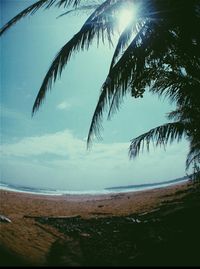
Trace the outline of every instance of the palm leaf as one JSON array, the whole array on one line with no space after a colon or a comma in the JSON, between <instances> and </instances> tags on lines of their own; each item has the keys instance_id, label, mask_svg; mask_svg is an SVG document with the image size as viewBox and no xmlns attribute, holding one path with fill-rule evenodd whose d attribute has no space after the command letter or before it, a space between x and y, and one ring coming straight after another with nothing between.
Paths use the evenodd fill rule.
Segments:
<instances>
[{"instance_id":1,"label":"palm leaf","mask_svg":"<svg viewBox=\"0 0 200 269\"><path fill-rule=\"evenodd\" d=\"M0 36L12 26L24 17L30 14L31 15L32 15L37 11L42 8L43 8L47 9L51 7L55 4L60 7L63 5L66 7L71 5L75 7L79 5L80 1L81 0L40 0L28 7L22 11L8 22L0 29Z\"/></svg>"},{"instance_id":2,"label":"palm leaf","mask_svg":"<svg viewBox=\"0 0 200 269\"><path fill-rule=\"evenodd\" d=\"M110 109L111 110L115 104L115 108L117 108L121 99L119 95L120 95L120 91L116 89L116 85L113 79L112 80L108 74L107 78L102 87L98 102L94 112L89 130L87 142L87 145L89 148L92 142L92 138L94 135L98 137L100 137L100 133L102 117L103 117L103 112L107 104L110 104ZM137 37L135 37L135 38L126 50L120 60L123 61L124 57L129 54L129 52L132 48L132 44L133 42L137 42ZM124 84L124 89L127 89L127 85ZM118 50L121 45L117 45L120 46L116 49ZM116 56L118 52L115 52ZM110 111L109 110L109 112L108 116L109 114L110 116Z\"/></svg>"},{"instance_id":3,"label":"palm leaf","mask_svg":"<svg viewBox=\"0 0 200 269\"><path fill-rule=\"evenodd\" d=\"M70 10L63 13L56 18L59 18L63 16L67 15L71 13L77 12L78 11L89 10L98 8L100 5L98 4L95 4L91 5L84 5Z\"/></svg>"},{"instance_id":4,"label":"palm leaf","mask_svg":"<svg viewBox=\"0 0 200 269\"><path fill-rule=\"evenodd\" d=\"M101 123L103 115L105 103L107 99L107 93L106 91L102 91L99 98L97 105L95 109L89 130L89 134L87 140L87 148L89 148L92 144L94 134L97 138L101 139L100 132L102 130L102 126Z\"/></svg>"},{"instance_id":5,"label":"palm leaf","mask_svg":"<svg viewBox=\"0 0 200 269\"><path fill-rule=\"evenodd\" d=\"M192 163L193 164L200 164L200 143L199 143L195 145L194 144L191 148L190 146L190 150L187 156L186 165L186 170L188 170Z\"/></svg>"},{"instance_id":6,"label":"palm leaf","mask_svg":"<svg viewBox=\"0 0 200 269\"><path fill-rule=\"evenodd\" d=\"M114 52L110 66L109 73L110 73L115 64L120 53L123 53L123 49L127 46L130 41L130 39L134 33L135 31L135 35L139 32L142 27L141 23L139 22L135 22L132 24L127 26L121 34L120 36Z\"/></svg>"},{"instance_id":7,"label":"palm leaf","mask_svg":"<svg viewBox=\"0 0 200 269\"><path fill-rule=\"evenodd\" d=\"M72 53L79 50L88 49L95 37L96 37L98 42L100 38L104 39L106 34L108 39L112 45L112 37L114 29L114 24L111 18L112 13L117 9L120 2L119 0L107 0L92 13L86 21L78 33L74 35L74 37L64 45L55 58L48 71L44 79L33 106L32 114L34 114L37 110L44 99L47 91L51 88L52 84L56 80L58 75L60 76L64 67L70 59Z\"/></svg>"},{"instance_id":8,"label":"palm leaf","mask_svg":"<svg viewBox=\"0 0 200 269\"><path fill-rule=\"evenodd\" d=\"M160 96L164 96L168 98L170 99L168 100L174 101L181 106L185 105L191 102L195 104L199 99L200 82L198 78L187 74L183 76L180 71L180 66L175 70L159 70L158 68L157 75L157 79L156 77L153 87L149 90L157 94ZM195 68L196 70L200 70L199 68Z\"/></svg>"},{"instance_id":9,"label":"palm leaf","mask_svg":"<svg viewBox=\"0 0 200 269\"><path fill-rule=\"evenodd\" d=\"M81 0L59 0L57 4L55 5L59 7L63 6L65 8L71 5L71 6L76 7L81 3Z\"/></svg>"},{"instance_id":10,"label":"palm leaf","mask_svg":"<svg viewBox=\"0 0 200 269\"><path fill-rule=\"evenodd\" d=\"M175 122L171 123L168 123L161 126L155 128L141 135L136 138L132 139L131 144L129 150L129 154L130 158L134 158L139 154L141 150L143 151L146 144L146 148L149 152L149 148L150 142L155 143L156 146L161 145L166 146L168 142L172 142L175 140L179 141L183 136L185 134L186 128L184 124L180 122Z\"/></svg>"},{"instance_id":11,"label":"palm leaf","mask_svg":"<svg viewBox=\"0 0 200 269\"><path fill-rule=\"evenodd\" d=\"M102 113L107 104L111 105L110 106L108 117L118 109L123 97L127 92L131 90L136 91L136 87L140 88L140 86L145 84L149 84L149 79L146 75L142 77L146 77L145 83L139 79L137 79L141 74L145 64L144 57L145 59L145 55L140 52L146 48L144 47L148 46L148 41L154 33L154 31L149 29L153 28L152 27L152 21L147 24L143 25L128 47L123 54L116 64L111 68L106 80L102 87L101 94L94 113L91 123L88 135L88 141L92 142L91 141L94 134L99 135L98 130L98 126L101 125L98 121L102 121ZM119 48L117 50L116 55L118 54L118 50L122 44L119 44Z\"/></svg>"}]
</instances>

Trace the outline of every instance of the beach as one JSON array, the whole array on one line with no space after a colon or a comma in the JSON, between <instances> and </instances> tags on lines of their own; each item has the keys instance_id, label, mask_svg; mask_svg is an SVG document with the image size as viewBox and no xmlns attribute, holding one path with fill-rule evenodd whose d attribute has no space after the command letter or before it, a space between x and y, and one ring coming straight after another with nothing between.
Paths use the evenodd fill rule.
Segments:
<instances>
[{"instance_id":1,"label":"beach","mask_svg":"<svg viewBox=\"0 0 200 269\"><path fill-rule=\"evenodd\" d=\"M134 232L134 229L146 229L150 227L155 220L161 218L154 214L164 205L172 204L171 209L183 204L182 201L191 187L191 183L187 182L163 188L159 188L145 191L132 192L101 195L62 195L60 196L31 194L0 190L0 214L10 219L11 223L3 222L0 223L0 235L1 261L3 261L3 265L36 265L36 266L56 264L71 266L88 265L84 256L84 248L93 249L91 253L95 254L92 244L95 244L94 240L105 241L106 248L111 251L109 261L113 259L112 265L117 265L124 262L123 254L121 254L121 260L117 262L114 257L120 253L120 242L117 250L113 250L113 246L110 242L118 242L119 237L117 233L123 234L122 227L129 227L131 236ZM135 246L137 255L132 255L128 264L134 264L135 257L141 255L141 249L139 240ZM128 250L133 253L132 246L133 240L131 241L123 237ZM108 243L106 237L106 233L109 228L113 235ZM101 256L98 252L99 258L93 259L93 265L98 265ZM56 248L65 252L62 257L56 254ZM163 215L166 215L169 210L166 206ZM96 251L100 252L101 246L97 247ZM12 256L12 261L7 259ZM152 216L147 219L145 216Z\"/></svg>"}]
</instances>

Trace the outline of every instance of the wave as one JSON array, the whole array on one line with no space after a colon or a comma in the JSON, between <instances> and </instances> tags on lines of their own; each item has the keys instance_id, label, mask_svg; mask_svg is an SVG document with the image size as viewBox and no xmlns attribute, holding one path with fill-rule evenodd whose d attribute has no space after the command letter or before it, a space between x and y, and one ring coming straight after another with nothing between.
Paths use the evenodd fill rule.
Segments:
<instances>
[{"instance_id":1,"label":"wave","mask_svg":"<svg viewBox=\"0 0 200 269\"><path fill-rule=\"evenodd\" d=\"M47 195L54 195L58 196L65 195L102 195L107 194L124 193L128 192L141 191L165 187L179 183L185 182L189 180L187 177L184 177L173 180L171 180L163 182L156 183L142 184L135 185L121 186L105 188L101 190L82 190L78 191L64 190L56 189L58 190L47 188L39 188L24 186L6 183L7 182L0 182L0 189L3 190L26 193L34 194Z\"/></svg>"},{"instance_id":2,"label":"wave","mask_svg":"<svg viewBox=\"0 0 200 269\"><path fill-rule=\"evenodd\" d=\"M18 192L34 194L49 195L58 195L56 196L65 195L94 195L107 194L111 193L111 191L103 189L104 190L88 190L82 191L84 190L79 191L63 190L57 189L52 189L40 188L30 187L18 185L10 184L2 182L0 184L0 189L3 190Z\"/></svg>"}]
</instances>

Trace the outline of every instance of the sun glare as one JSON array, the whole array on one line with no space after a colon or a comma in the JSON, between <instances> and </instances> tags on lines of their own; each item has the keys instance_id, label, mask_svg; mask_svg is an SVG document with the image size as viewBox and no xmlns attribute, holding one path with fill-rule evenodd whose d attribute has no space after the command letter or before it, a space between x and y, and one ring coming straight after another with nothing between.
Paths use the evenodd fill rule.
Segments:
<instances>
[{"instance_id":1,"label":"sun glare","mask_svg":"<svg viewBox=\"0 0 200 269\"><path fill-rule=\"evenodd\" d=\"M126 8L124 8L120 10L118 16L117 15L118 19L118 27L120 32L122 32L135 18L135 9L131 8L130 9Z\"/></svg>"}]
</instances>

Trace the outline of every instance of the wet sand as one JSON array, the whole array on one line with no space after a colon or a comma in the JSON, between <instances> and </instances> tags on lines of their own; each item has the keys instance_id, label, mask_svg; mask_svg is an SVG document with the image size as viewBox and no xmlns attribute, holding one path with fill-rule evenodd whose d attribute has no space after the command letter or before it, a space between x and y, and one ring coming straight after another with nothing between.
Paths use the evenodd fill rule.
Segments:
<instances>
[{"instance_id":1,"label":"wet sand","mask_svg":"<svg viewBox=\"0 0 200 269\"><path fill-rule=\"evenodd\" d=\"M107 195L67 195L57 196L39 195L13 192L2 190L0 192L0 214L9 218L12 223L0 223L0 247L5 250L7 256L11 254L21 258L26 264L41 265L46 264L47 254L54 243L59 240L66 240L66 236L58 229L49 225L39 223L32 217L73 217L78 216L82 219L98 219L103 217L122 216L129 216L127 215L149 212L160 206L164 202L172 201L183 196L185 192L190 186L188 182L167 187L145 191L123 193ZM82 233L82 236L86 238L87 234ZM75 245L73 249L78 249Z\"/></svg>"}]
</instances>

